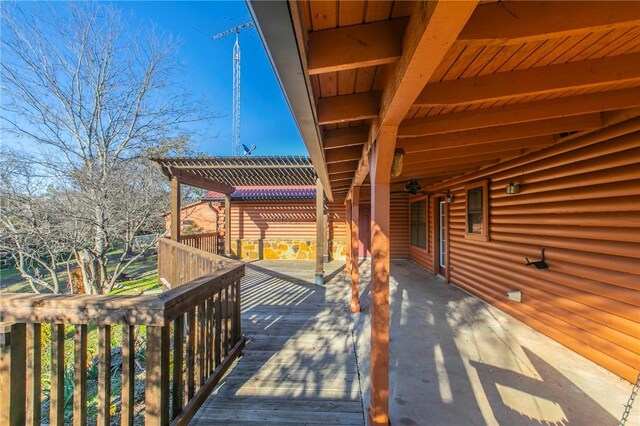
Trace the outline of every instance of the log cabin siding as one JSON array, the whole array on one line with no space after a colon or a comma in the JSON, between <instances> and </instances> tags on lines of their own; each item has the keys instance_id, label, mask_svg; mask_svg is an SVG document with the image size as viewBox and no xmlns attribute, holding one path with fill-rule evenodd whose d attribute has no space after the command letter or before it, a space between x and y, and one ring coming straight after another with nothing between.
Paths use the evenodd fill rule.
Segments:
<instances>
[{"instance_id":1,"label":"log cabin siding","mask_svg":"<svg viewBox=\"0 0 640 426\"><path fill-rule=\"evenodd\" d=\"M455 198L449 209L450 281L613 372L630 381L635 381L640 370L640 193L640 131L625 133L605 129L595 134L577 138L430 188L428 190L451 190ZM489 179L489 242L465 239L465 185L483 179ZM525 265L525 257L537 261L542 248L546 249L546 259L550 269L540 270ZM410 248L410 258L431 270L428 259ZM511 181L520 182L520 194L506 195L505 187ZM506 292L514 289L522 291L522 303L507 299ZM433 249L433 203L430 203L429 220L430 224L429 247Z\"/></svg>"},{"instance_id":2,"label":"log cabin siding","mask_svg":"<svg viewBox=\"0 0 640 426\"><path fill-rule=\"evenodd\" d=\"M315 240L316 235L315 202L301 202L275 202L267 203L245 202L231 202L231 233L232 239L276 239L280 238L293 239L302 239L307 238Z\"/></svg>"},{"instance_id":3,"label":"log cabin siding","mask_svg":"<svg viewBox=\"0 0 640 426\"><path fill-rule=\"evenodd\" d=\"M408 195L395 193L391 195L390 204L390 258L405 258L409 257L409 253L410 247L409 243L410 237L410 219L408 199Z\"/></svg>"},{"instance_id":4,"label":"log cabin siding","mask_svg":"<svg viewBox=\"0 0 640 426\"><path fill-rule=\"evenodd\" d=\"M231 231L232 239L258 239L262 238L271 239L316 239L316 217L315 202L287 201L289 202L231 202ZM344 205L329 204L327 209L328 215L328 229L329 239L344 239L346 235Z\"/></svg>"}]
</instances>

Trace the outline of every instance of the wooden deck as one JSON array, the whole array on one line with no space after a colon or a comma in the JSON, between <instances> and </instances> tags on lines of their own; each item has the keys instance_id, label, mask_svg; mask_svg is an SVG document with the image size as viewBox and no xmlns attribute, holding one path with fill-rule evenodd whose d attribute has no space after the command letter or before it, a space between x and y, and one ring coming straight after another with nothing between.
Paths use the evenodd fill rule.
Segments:
<instances>
[{"instance_id":1,"label":"wooden deck","mask_svg":"<svg viewBox=\"0 0 640 426\"><path fill-rule=\"evenodd\" d=\"M339 278L323 288L290 275L295 273L266 262L247 264L246 275L242 282L242 329L248 341L242 358L237 362L194 417L192 424L261 425L311 424L336 425L363 425L364 420L357 364L351 332L345 286Z\"/></svg>"}]
</instances>

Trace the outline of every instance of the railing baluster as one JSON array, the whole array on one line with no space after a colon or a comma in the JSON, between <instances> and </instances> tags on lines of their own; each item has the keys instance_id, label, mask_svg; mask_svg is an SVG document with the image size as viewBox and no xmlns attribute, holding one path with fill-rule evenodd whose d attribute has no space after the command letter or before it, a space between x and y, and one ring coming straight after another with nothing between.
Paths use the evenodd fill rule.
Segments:
<instances>
[{"instance_id":1,"label":"railing baluster","mask_svg":"<svg viewBox=\"0 0 640 426\"><path fill-rule=\"evenodd\" d=\"M125 324L122 327L122 365L121 380L122 384L121 397L122 402L121 409L121 425L132 426L134 421L135 389L135 327Z\"/></svg>"},{"instance_id":2,"label":"railing baluster","mask_svg":"<svg viewBox=\"0 0 640 426\"><path fill-rule=\"evenodd\" d=\"M172 412L171 419L173 419L181 412L183 405L183 373L184 327L184 316L181 315L173 321L173 357L173 377L172 400Z\"/></svg>"},{"instance_id":3,"label":"railing baluster","mask_svg":"<svg viewBox=\"0 0 640 426\"><path fill-rule=\"evenodd\" d=\"M206 351L207 355L206 364L206 375L209 376L215 368L213 364L214 350L214 339L213 337L214 321L213 317L214 313L213 298L208 298L206 301L207 310L206 308L207 316L206 314L207 327L206 332L207 336L206 341Z\"/></svg>"},{"instance_id":4,"label":"railing baluster","mask_svg":"<svg viewBox=\"0 0 640 426\"><path fill-rule=\"evenodd\" d=\"M235 296L235 322L234 326L235 330L235 335L234 346L241 338L241 294L241 282L242 281L238 280L234 282Z\"/></svg>"},{"instance_id":5,"label":"railing baluster","mask_svg":"<svg viewBox=\"0 0 640 426\"><path fill-rule=\"evenodd\" d=\"M230 308L229 299L229 288L228 286L224 288L224 299L225 303L224 314L224 320L225 324L224 329L225 334L224 335L224 352L225 358L229 353L230 348L229 345L230 336L231 332L230 327L229 312Z\"/></svg>"},{"instance_id":6,"label":"railing baluster","mask_svg":"<svg viewBox=\"0 0 640 426\"><path fill-rule=\"evenodd\" d=\"M26 390L25 385L26 361L25 357L26 345L25 323L18 323L16 324L2 324L0 331L0 425L23 425L25 421L25 400Z\"/></svg>"},{"instance_id":7,"label":"railing baluster","mask_svg":"<svg viewBox=\"0 0 640 426\"><path fill-rule=\"evenodd\" d=\"M110 406L111 384L111 327L108 325L100 325L98 329L99 360L98 367L98 391L97 414L97 426L108 426L110 423Z\"/></svg>"},{"instance_id":8,"label":"railing baluster","mask_svg":"<svg viewBox=\"0 0 640 426\"><path fill-rule=\"evenodd\" d=\"M86 416L87 412L87 324L75 325L74 336L74 384L73 407L73 426L85 426L87 422Z\"/></svg>"},{"instance_id":9,"label":"railing baluster","mask_svg":"<svg viewBox=\"0 0 640 426\"><path fill-rule=\"evenodd\" d=\"M65 399L64 384L64 324L51 324L51 367L50 412L50 425L64 425L64 403Z\"/></svg>"},{"instance_id":10,"label":"railing baluster","mask_svg":"<svg viewBox=\"0 0 640 426\"><path fill-rule=\"evenodd\" d=\"M198 319L197 334L198 332L197 343L196 361L197 369L197 381L196 381L198 388L204 383L205 377L205 344L206 346L205 337L205 305L202 301L198 306Z\"/></svg>"},{"instance_id":11,"label":"railing baluster","mask_svg":"<svg viewBox=\"0 0 640 426\"><path fill-rule=\"evenodd\" d=\"M187 312L187 344L186 377L186 402L192 399L195 392L194 376L195 352L195 314L194 312L195 308L190 308Z\"/></svg>"},{"instance_id":12,"label":"railing baluster","mask_svg":"<svg viewBox=\"0 0 640 426\"><path fill-rule=\"evenodd\" d=\"M164 425L169 423L169 357L170 343L169 326L149 326L147 329L147 359L145 409L145 425Z\"/></svg>"},{"instance_id":13,"label":"railing baluster","mask_svg":"<svg viewBox=\"0 0 640 426\"><path fill-rule=\"evenodd\" d=\"M26 385L27 389L26 394L26 399L27 407L25 425L41 425L41 378L42 374L41 367L41 324L27 324L27 346L26 361L27 365L26 380Z\"/></svg>"},{"instance_id":14,"label":"railing baluster","mask_svg":"<svg viewBox=\"0 0 640 426\"><path fill-rule=\"evenodd\" d=\"M215 345L215 361L216 369L221 362L222 347L221 343L222 333L222 299L221 301L222 294L220 290L216 296L216 303L215 308L216 322Z\"/></svg>"}]
</instances>

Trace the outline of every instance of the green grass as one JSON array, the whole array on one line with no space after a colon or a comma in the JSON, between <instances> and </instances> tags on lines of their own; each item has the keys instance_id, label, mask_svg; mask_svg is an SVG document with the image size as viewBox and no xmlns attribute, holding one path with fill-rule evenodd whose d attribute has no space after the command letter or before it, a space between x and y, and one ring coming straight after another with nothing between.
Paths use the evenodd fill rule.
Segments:
<instances>
[{"instance_id":1,"label":"green grass","mask_svg":"<svg viewBox=\"0 0 640 426\"><path fill-rule=\"evenodd\" d=\"M113 289L110 294L113 295L135 295L144 293L145 291L154 290L160 289L161 287L158 283L157 271L156 273L149 275L145 277L130 281L122 283L122 286Z\"/></svg>"},{"instance_id":2,"label":"green grass","mask_svg":"<svg viewBox=\"0 0 640 426\"><path fill-rule=\"evenodd\" d=\"M31 293L32 289L28 282L22 278L19 272L14 268L0 269L0 293L6 292L11 293ZM125 272L126 276L132 279L117 284L118 288L124 287L149 275L157 269L157 255L149 255L135 261ZM62 270L58 271L58 276L61 287L61 293L67 292L67 279L66 270L64 269L65 265L62 265ZM112 273L115 269L117 257L121 255L123 251L113 251L108 254L109 258L114 260L108 266L108 272ZM52 280L49 274L44 274L43 278L50 284ZM47 289L41 289L42 293L48 293ZM144 288L145 291L151 288ZM123 293L126 294L136 294L134 293Z\"/></svg>"}]
</instances>

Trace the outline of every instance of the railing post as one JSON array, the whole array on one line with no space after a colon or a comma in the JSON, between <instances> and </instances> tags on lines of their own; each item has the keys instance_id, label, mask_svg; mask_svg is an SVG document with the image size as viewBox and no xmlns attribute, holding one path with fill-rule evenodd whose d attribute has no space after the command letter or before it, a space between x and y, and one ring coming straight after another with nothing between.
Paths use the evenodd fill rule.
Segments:
<instances>
[{"instance_id":1,"label":"railing post","mask_svg":"<svg viewBox=\"0 0 640 426\"><path fill-rule=\"evenodd\" d=\"M16 324L0 324L0 425L21 425L25 424L26 378L26 328L24 323Z\"/></svg>"},{"instance_id":2,"label":"railing post","mask_svg":"<svg viewBox=\"0 0 640 426\"><path fill-rule=\"evenodd\" d=\"M169 326L147 326L147 347L146 356L147 358L146 387L145 403L146 401L145 422L146 425L165 425L169 423L169 364L170 340Z\"/></svg>"},{"instance_id":3,"label":"railing post","mask_svg":"<svg viewBox=\"0 0 640 426\"><path fill-rule=\"evenodd\" d=\"M51 323L51 371L50 394L49 399L50 403L49 407L50 421L50 425L64 425L64 402L65 398L64 381L64 372L65 364L64 351L65 343L64 324Z\"/></svg>"}]
</instances>

